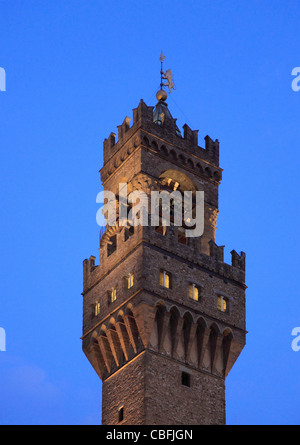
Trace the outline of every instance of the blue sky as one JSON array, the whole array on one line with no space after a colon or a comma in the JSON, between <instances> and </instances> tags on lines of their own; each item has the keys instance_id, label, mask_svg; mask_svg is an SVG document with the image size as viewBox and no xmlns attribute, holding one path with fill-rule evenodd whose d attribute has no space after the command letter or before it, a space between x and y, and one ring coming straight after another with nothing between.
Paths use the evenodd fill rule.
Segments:
<instances>
[{"instance_id":1,"label":"blue sky","mask_svg":"<svg viewBox=\"0 0 300 445\"><path fill-rule=\"evenodd\" d=\"M92 254L98 255L99 228L96 223L96 196L100 189L99 169L102 165L102 142L138 104L142 97L148 105L155 105L155 94L159 85L160 51L166 54L165 67L173 69L176 87L167 101L180 129L185 122L198 131L200 145L207 134L220 140L220 164L224 170L220 193L220 209L216 242L225 246L225 259L229 263L231 249L246 251L247 293L247 344L226 381L227 424L299 424L300 368L300 353L292 350L292 329L300 325L298 268L299 264L299 140L300 92L291 90L292 68L300 66L300 2L295 0L163 1L65 1L0 0L0 66L6 70L6 91L0 93L1 200L1 270L0 325L7 332L6 352L0 352L0 424L96 424L101 422L101 383L81 350L82 282L82 261Z\"/></svg>"}]
</instances>

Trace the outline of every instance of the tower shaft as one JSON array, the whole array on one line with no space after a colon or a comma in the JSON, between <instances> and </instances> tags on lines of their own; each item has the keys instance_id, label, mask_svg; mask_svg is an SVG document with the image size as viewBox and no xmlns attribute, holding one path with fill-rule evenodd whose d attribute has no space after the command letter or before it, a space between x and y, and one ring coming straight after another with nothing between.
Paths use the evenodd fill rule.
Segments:
<instances>
[{"instance_id":1,"label":"tower shaft","mask_svg":"<svg viewBox=\"0 0 300 445\"><path fill-rule=\"evenodd\" d=\"M117 226L107 226L100 240L100 264L96 266L94 255L84 261L83 312L83 350L102 381L102 424L160 425L224 424L226 420L225 411L225 378L245 345L245 254L232 251L232 264L225 264L223 256L223 247L214 243L218 211L218 189L223 172L219 165L219 143L206 136L204 149L198 145L198 133L185 124L181 134L164 100L160 100L155 108L149 107L141 100L138 107L133 110L133 125L127 116L118 129L118 142L113 132L104 142L104 164L101 170L101 179L105 190L111 191L119 197L119 183L127 184L127 192L142 191L151 200L151 192L164 190L186 192L204 191L204 231L201 237L187 238L185 225L178 227L173 224L165 228L162 221L156 226L122 226L117 218Z\"/></svg>"}]
</instances>

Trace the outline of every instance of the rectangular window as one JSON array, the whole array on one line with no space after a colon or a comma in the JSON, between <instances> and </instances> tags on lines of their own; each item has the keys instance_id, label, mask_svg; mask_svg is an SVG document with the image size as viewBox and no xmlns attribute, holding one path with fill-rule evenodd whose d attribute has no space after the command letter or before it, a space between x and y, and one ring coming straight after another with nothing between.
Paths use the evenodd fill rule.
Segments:
<instances>
[{"instance_id":1,"label":"rectangular window","mask_svg":"<svg viewBox=\"0 0 300 445\"><path fill-rule=\"evenodd\" d=\"M194 300L195 301L199 301L200 293L200 287L193 283L190 283L189 286L189 298Z\"/></svg>"},{"instance_id":2,"label":"rectangular window","mask_svg":"<svg viewBox=\"0 0 300 445\"><path fill-rule=\"evenodd\" d=\"M181 384L184 386L190 387L190 374L186 372L182 372L181 379Z\"/></svg>"},{"instance_id":3,"label":"rectangular window","mask_svg":"<svg viewBox=\"0 0 300 445\"><path fill-rule=\"evenodd\" d=\"M171 274L163 270L161 270L160 273L160 285L166 288L171 288Z\"/></svg>"},{"instance_id":4,"label":"rectangular window","mask_svg":"<svg viewBox=\"0 0 300 445\"><path fill-rule=\"evenodd\" d=\"M108 293L109 303L111 303L115 301L117 297L116 294L116 290L117 289L113 288L109 290Z\"/></svg>"},{"instance_id":5,"label":"rectangular window","mask_svg":"<svg viewBox=\"0 0 300 445\"><path fill-rule=\"evenodd\" d=\"M94 306L94 315L97 316L100 314L100 302L96 302Z\"/></svg>"},{"instance_id":6,"label":"rectangular window","mask_svg":"<svg viewBox=\"0 0 300 445\"><path fill-rule=\"evenodd\" d=\"M228 312L228 299L223 296L218 296L217 303L217 309L222 312Z\"/></svg>"},{"instance_id":7,"label":"rectangular window","mask_svg":"<svg viewBox=\"0 0 300 445\"><path fill-rule=\"evenodd\" d=\"M131 273L129 274L125 277L126 288L129 289L132 287L133 287L133 274Z\"/></svg>"}]
</instances>

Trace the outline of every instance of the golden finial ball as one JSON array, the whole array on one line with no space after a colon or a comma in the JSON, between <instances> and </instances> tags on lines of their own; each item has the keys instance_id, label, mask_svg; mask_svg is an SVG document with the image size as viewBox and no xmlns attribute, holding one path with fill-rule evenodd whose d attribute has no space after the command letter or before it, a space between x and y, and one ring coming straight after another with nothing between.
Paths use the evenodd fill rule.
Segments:
<instances>
[{"instance_id":1,"label":"golden finial ball","mask_svg":"<svg viewBox=\"0 0 300 445\"><path fill-rule=\"evenodd\" d=\"M162 89L160 90L156 93L156 97L159 102L161 100L164 101L167 99L167 93Z\"/></svg>"}]
</instances>

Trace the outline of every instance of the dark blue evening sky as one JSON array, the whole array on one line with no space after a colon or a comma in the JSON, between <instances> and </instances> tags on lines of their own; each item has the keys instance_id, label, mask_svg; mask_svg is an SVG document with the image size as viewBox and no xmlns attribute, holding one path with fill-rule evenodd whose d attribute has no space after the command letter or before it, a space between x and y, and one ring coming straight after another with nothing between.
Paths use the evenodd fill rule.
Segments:
<instances>
[{"instance_id":1,"label":"dark blue evening sky","mask_svg":"<svg viewBox=\"0 0 300 445\"><path fill-rule=\"evenodd\" d=\"M160 79L160 51L166 54L165 67L173 69L176 87L168 99L169 108L180 129L185 122L199 131L199 145L207 134L220 141L220 164L224 170L220 193L220 209L216 242L225 246L225 259L229 263L231 249L246 251L247 303L247 344L226 381L227 424L300 424L300 353L292 350L292 329L300 325L299 296L299 141L300 93L292 90L292 68L300 66L300 2L295 0L235 0L159 1L0 0L0 66L6 70L6 91L0 91L1 205L1 273L0 326L6 330L6 351L0 351L0 424L96 424L101 422L101 383L81 349L82 305L82 261L91 255L98 256L99 228L96 223L96 195L101 190L98 170L102 167L102 142L138 104L140 99L153 106Z\"/></svg>"}]
</instances>

